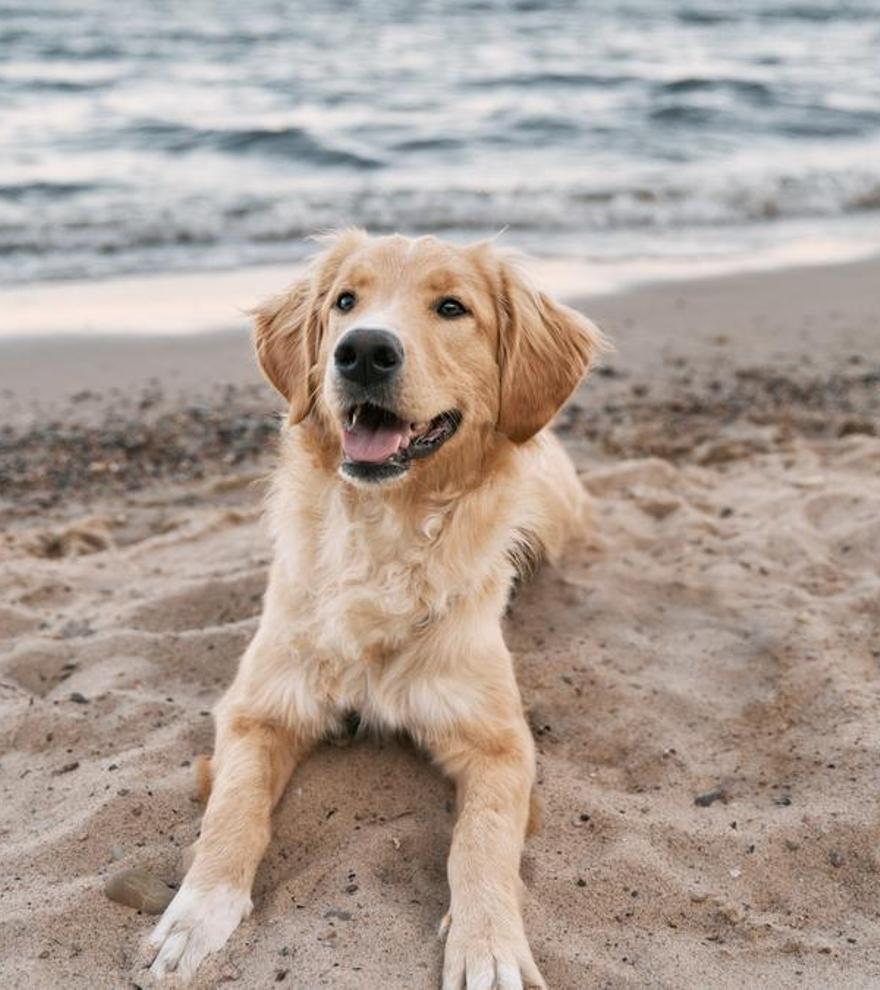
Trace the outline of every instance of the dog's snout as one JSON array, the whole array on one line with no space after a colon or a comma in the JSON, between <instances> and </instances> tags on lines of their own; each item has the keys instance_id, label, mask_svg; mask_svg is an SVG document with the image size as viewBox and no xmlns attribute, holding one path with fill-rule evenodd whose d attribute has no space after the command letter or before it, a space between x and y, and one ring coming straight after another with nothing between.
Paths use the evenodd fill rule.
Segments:
<instances>
[{"instance_id":1,"label":"dog's snout","mask_svg":"<svg viewBox=\"0 0 880 990\"><path fill-rule=\"evenodd\" d=\"M402 344L396 335L386 330L370 328L356 328L347 332L338 343L334 353L334 364L340 375L349 380L365 386L383 383L392 377L403 363L404 355Z\"/></svg>"}]
</instances>

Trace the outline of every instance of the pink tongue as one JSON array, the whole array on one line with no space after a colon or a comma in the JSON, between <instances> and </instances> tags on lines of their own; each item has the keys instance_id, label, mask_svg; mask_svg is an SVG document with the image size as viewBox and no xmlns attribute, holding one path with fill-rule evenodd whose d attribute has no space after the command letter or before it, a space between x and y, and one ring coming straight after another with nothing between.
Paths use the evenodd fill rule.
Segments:
<instances>
[{"instance_id":1,"label":"pink tongue","mask_svg":"<svg viewBox=\"0 0 880 990\"><path fill-rule=\"evenodd\" d=\"M401 430L385 426L373 428L358 423L350 430L344 430L342 444L345 455L351 461L378 463L386 460L396 453L403 439Z\"/></svg>"}]
</instances>

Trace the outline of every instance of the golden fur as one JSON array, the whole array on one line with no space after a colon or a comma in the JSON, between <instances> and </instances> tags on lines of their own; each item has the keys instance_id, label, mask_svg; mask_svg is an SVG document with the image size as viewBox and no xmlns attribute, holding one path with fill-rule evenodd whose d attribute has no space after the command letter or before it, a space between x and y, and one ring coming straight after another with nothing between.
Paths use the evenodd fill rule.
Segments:
<instances>
[{"instance_id":1,"label":"golden fur","mask_svg":"<svg viewBox=\"0 0 880 990\"><path fill-rule=\"evenodd\" d=\"M449 858L450 910L442 926L446 938L443 989L544 986L525 936L520 910L519 862L530 813L536 759L500 622L518 568L539 553L555 557L582 526L583 494L571 462L546 425L582 379L602 339L581 315L532 289L514 264L487 242L460 248L432 239L371 238L354 229L335 236L297 284L256 311L256 347L264 373L289 403L289 417L268 510L275 550L260 626L216 712L216 744L212 762L200 769L200 785L209 798L192 866L153 936L154 974L190 975L206 953L219 947L250 909L250 885L270 837L270 815L298 761L352 710L369 724L409 732L456 782L459 812ZM455 406L462 413L461 427L449 442L392 484L362 484L340 476L341 416L330 357L341 334L365 316L398 332L407 354L400 401L414 422ZM468 318L442 322L430 307L451 293L468 306ZM357 291L360 311L349 315L332 307L341 290Z\"/></svg>"}]
</instances>

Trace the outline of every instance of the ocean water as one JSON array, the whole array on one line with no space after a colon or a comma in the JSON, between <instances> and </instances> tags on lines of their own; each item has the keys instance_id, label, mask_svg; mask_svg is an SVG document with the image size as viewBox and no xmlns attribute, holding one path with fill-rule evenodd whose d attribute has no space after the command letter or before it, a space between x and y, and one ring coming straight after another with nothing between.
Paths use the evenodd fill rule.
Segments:
<instances>
[{"instance_id":1,"label":"ocean water","mask_svg":"<svg viewBox=\"0 0 880 990\"><path fill-rule=\"evenodd\" d=\"M243 265L296 259L308 248L303 239L316 230L358 222L375 231L435 232L466 240L508 229L507 241L537 252L589 259L679 257L699 259L834 231L836 236L880 240L880 0L425 0L332 0L323 3L207 0L0 0L0 283Z\"/></svg>"}]
</instances>

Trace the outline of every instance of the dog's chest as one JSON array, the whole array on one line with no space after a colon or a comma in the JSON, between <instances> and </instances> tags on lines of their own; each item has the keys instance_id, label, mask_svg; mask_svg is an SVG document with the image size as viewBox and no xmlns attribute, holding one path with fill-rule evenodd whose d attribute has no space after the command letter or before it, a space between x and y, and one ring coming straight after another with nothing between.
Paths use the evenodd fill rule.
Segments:
<instances>
[{"instance_id":1,"label":"dog's chest","mask_svg":"<svg viewBox=\"0 0 880 990\"><path fill-rule=\"evenodd\" d=\"M286 531L277 581L276 613L288 646L287 661L276 665L271 685L261 689L278 700L279 715L293 724L307 722L324 732L351 710L359 712L369 723L412 730L464 717L475 707L478 687L456 673L459 620L464 621L476 600L489 600L496 590L500 612L505 571L503 550L481 530L480 552L475 560L474 537L462 534L458 504L432 509L413 521L380 504L369 511L355 516L333 495L323 504L321 516L310 515Z\"/></svg>"},{"instance_id":2,"label":"dog's chest","mask_svg":"<svg viewBox=\"0 0 880 990\"><path fill-rule=\"evenodd\" d=\"M323 710L330 718L354 709L369 721L396 727L413 722L425 723L435 708L432 685L420 669L419 650L420 634L453 606L449 577L436 553L440 527L429 520L419 529L397 525L392 517L380 516L341 530L329 527L310 566L307 598L301 603L295 638L296 664L287 677L301 717L308 712Z\"/></svg>"},{"instance_id":3,"label":"dog's chest","mask_svg":"<svg viewBox=\"0 0 880 990\"><path fill-rule=\"evenodd\" d=\"M340 533L327 533L317 561L317 581L310 596L313 610L312 637L320 652L334 655L344 662L363 662L395 651L426 623L448 607L448 590L431 545L433 541L421 530L400 525L389 515L350 525Z\"/></svg>"}]
</instances>

